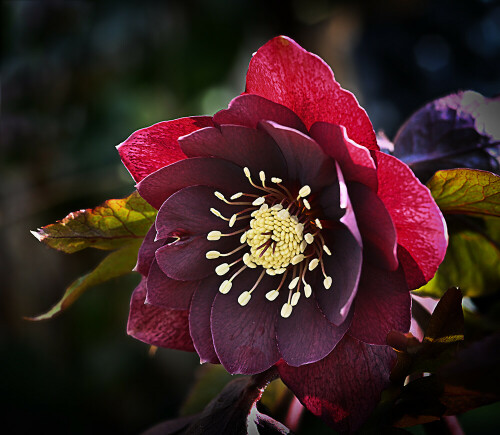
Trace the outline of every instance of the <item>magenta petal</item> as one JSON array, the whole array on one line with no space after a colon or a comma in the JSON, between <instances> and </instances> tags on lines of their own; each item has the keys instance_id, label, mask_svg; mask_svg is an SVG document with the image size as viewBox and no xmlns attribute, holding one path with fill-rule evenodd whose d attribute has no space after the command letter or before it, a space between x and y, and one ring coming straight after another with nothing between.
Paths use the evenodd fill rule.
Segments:
<instances>
[{"instance_id":1,"label":"magenta petal","mask_svg":"<svg viewBox=\"0 0 500 435\"><path fill-rule=\"evenodd\" d=\"M199 235L201 236L188 237L173 243L168 244L157 250L155 256L161 270L169 277L176 280L185 281L192 281L202 279L214 273L216 267L220 264L233 261L238 258L238 253L234 256L211 259L206 259L206 252L213 250L217 250L223 253L228 253L238 245L238 242L234 240L234 237L224 237L220 240L216 242L207 240L206 235Z\"/></svg>"},{"instance_id":2,"label":"magenta petal","mask_svg":"<svg viewBox=\"0 0 500 435\"><path fill-rule=\"evenodd\" d=\"M359 145L350 139L347 135L345 127L322 122L314 123L310 130L311 135L327 154L338 162L347 181L356 181L368 186L376 192L378 180L377 180L376 167L368 149Z\"/></svg>"},{"instance_id":3,"label":"magenta petal","mask_svg":"<svg viewBox=\"0 0 500 435\"><path fill-rule=\"evenodd\" d=\"M213 118L214 122L220 125L226 124L241 125L252 128L256 128L259 121L264 120L269 120L288 127L307 133L307 129L299 117L291 110L284 106L257 95L243 94L233 99L227 108L216 113Z\"/></svg>"},{"instance_id":4,"label":"magenta petal","mask_svg":"<svg viewBox=\"0 0 500 435\"><path fill-rule=\"evenodd\" d=\"M242 226L238 220L234 227L228 228L228 222L217 217L210 211L211 207L215 208L225 216L230 217L235 213L245 208L241 206L228 205L214 196L215 189L207 186L189 186L178 191L173 194L164 202L159 211L156 220L157 238L165 238L174 236L206 234L213 230L219 230L225 233L233 232ZM221 193L225 194L228 199L232 193L221 189ZM236 244L238 239L234 238Z\"/></svg>"},{"instance_id":5,"label":"magenta petal","mask_svg":"<svg viewBox=\"0 0 500 435\"><path fill-rule=\"evenodd\" d=\"M147 279L147 288L146 303L160 307L170 309L188 310L192 294L198 287L201 281L179 281L171 279L162 272L155 260L150 269Z\"/></svg>"},{"instance_id":6,"label":"magenta petal","mask_svg":"<svg viewBox=\"0 0 500 435\"><path fill-rule=\"evenodd\" d=\"M217 294L213 304L211 318L211 327L214 345L218 356L223 366L232 374L240 373L245 374L252 374L262 372L276 363L281 358L276 343L276 332L275 325L277 316L281 307L276 301L270 302L265 297L266 292L277 287L278 278L266 275L252 295L251 299L245 307L239 306L238 298L243 291L251 289L259 275L255 270L245 271L234 280L232 290L227 294Z\"/></svg>"},{"instance_id":7,"label":"magenta petal","mask_svg":"<svg viewBox=\"0 0 500 435\"><path fill-rule=\"evenodd\" d=\"M355 211L356 221L363 238L363 250L365 257L381 267L391 270L395 270L398 266L397 249L397 234L392 220L384 204L370 188L358 183L350 183L348 189L350 198Z\"/></svg>"},{"instance_id":8,"label":"magenta petal","mask_svg":"<svg viewBox=\"0 0 500 435\"><path fill-rule=\"evenodd\" d=\"M186 157L180 148L177 139L181 136L188 134L198 129L213 125L212 118L204 116L196 117L182 118L158 123L146 128L136 131L125 141L117 147L118 151L123 162L133 177L138 182L148 175L163 167Z\"/></svg>"},{"instance_id":9,"label":"magenta petal","mask_svg":"<svg viewBox=\"0 0 500 435\"><path fill-rule=\"evenodd\" d=\"M445 255L448 241L446 223L428 188L421 184L407 165L392 156L377 151L376 156L378 167L377 171L379 182L378 195L385 205L396 227L399 245L404 248L408 256L405 255L398 257L407 275L408 287L412 289L420 287L432 278ZM418 276L421 271L421 280Z\"/></svg>"},{"instance_id":10,"label":"magenta petal","mask_svg":"<svg viewBox=\"0 0 500 435\"><path fill-rule=\"evenodd\" d=\"M387 333L392 330L403 332L408 332L411 318L411 298L408 290L404 273L401 268L395 271L384 270L365 262L364 264L354 308L354 318L348 334L366 343L385 345Z\"/></svg>"},{"instance_id":11,"label":"magenta petal","mask_svg":"<svg viewBox=\"0 0 500 435\"><path fill-rule=\"evenodd\" d=\"M234 188L235 192L241 191L246 192L251 192L251 187L244 175L242 168L230 162L221 159L211 158L192 158L179 161L158 170L142 180L137 186L138 193L154 207L159 209L165 200L171 195L177 191L185 187L195 185L202 185L215 187L217 189Z\"/></svg>"},{"instance_id":12,"label":"magenta petal","mask_svg":"<svg viewBox=\"0 0 500 435\"><path fill-rule=\"evenodd\" d=\"M314 297L306 298L302 294L298 303L293 309L292 313L289 318L282 318L280 315L277 320L277 335L278 347L283 358L286 363L292 366L298 366L318 361L328 355L342 338L349 327L352 317L351 315L339 327L329 322L320 310ZM313 285L317 292L322 290Z\"/></svg>"},{"instance_id":13,"label":"magenta petal","mask_svg":"<svg viewBox=\"0 0 500 435\"><path fill-rule=\"evenodd\" d=\"M292 367L280 362L278 368L281 379L294 393L309 411L320 417L337 430L344 432L353 432L360 428L380 400L381 392L390 385L389 376L396 358L395 353L389 346L377 346L365 344L346 335L329 355L321 361L308 365L297 367Z\"/></svg>"},{"instance_id":14,"label":"magenta petal","mask_svg":"<svg viewBox=\"0 0 500 435\"><path fill-rule=\"evenodd\" d=\"M335 179L335 169L333 161L326 155L318 144L308 136L296 130L282 126L271 121L260 121L259 126L264 130L274 139L281 150L287 163L289 178L300 183L300 187L308 184L314 192L332 183Z\"/></svg>"},{"instance_id":15,"label":"magenta petal","mask_svg":"<svg viewBox=\"0 0 500 435\"><path fill-rule=\"evenodd\" d=\"M362 248L349 230L345 227L340 227L337 229L328 231L322 230L325 237L326 244L332 252L332 257L323 253L323 258L326 274L332 277L333 283L330 289L325 289L322 282L322 276L318 270L317 274L321 278L313 290L319 306L329 321L336 325L340 325L344 322L348 315L352 304L356 296L362 265Z\"/></svg>"},{"instance_id":16,"label":"magenta petal","mask_svg":"<svg viewBox=\"0 0 500 435\"><path fill-rule=\"evenodd\" d=\"M246 79L246 92L250 94L256 94L287 107L297 113L308 129L315 122L322 121L345 126L347 130L349 137L359 144L378 151L375 134L370 121L364 109L360 107L353 94L341 88L335 79L332 70L321 58L305 50L294 41L284 36L280 36L273 39L260 48L251 59Z\"/></svg>"},{"instance_id":17,"label":"magenta petal","mask_svg":"<svg viewBox=\"0 0 500 435\"><path fill-rule=\"evenodd\" d=\"M224 278L214 275L204 280L203 281L193 295L191 302L189 313L189 322L190 334L192 338L194 346L202 362L219 363L219 360L215 351L212 335L210 323L211 312L214 299L218 293L219 287Z\"/></svg>"},{"instance_id":18,"label":"magenta petal","mask_svg":"<svg viewBox=\"0 0 500 435\"><path fill-rule=\"evenodd\" d=\"M173 310L165 309L144 303L146 294L146 280L142 278L142 281L134 291L132 295L127 329L127 333L135 338L151 345L168 348L189 351L194 351L193 343L189 334L188 319L188 312L183 310Z\"/></svg>"},{"instance_id":19,"label":"magenta petal","mask_svg":"<svg viewBox=\"0 0 500 435\"><path fill-rule=\"evenodd\" d=\"M260 170L264 170L268 177L273 176L283 178L287 175L286 164L280 149L269 135L261 131L252 128L236 125L223 125L218 128L206 128L184 137L179 140L181 148L188 157L216 157L230 161L242 167L248 167L256 178Z\"/></svg>"},{"instance_id":20,"label":"magenta petal","mask_svg":"<svg viewBox=\"0 0 500 435\"><path fill-rule=\"evenodd\" d=\"M146 235L139 249L137 263L134 270L140 273L144 276L147 276L151 265L155 258L155 254L156 250L163 246L166 240L161 240L155 241L156 235L156 229L154 223Z\"/></svg>"}]
</instances>

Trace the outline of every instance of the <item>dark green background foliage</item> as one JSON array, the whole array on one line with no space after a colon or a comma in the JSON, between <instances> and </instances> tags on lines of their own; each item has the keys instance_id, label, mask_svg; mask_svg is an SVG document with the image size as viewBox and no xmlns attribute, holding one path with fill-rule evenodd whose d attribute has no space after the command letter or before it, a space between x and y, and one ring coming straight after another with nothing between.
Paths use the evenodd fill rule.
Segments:
<instances>
[{"instance_id":1,"label":"dark green background foliage","mask_svg":"<svg viewBox=\"0 0 500 435\"><path fill-rule=\"evenodd\" d=\"M154 357L149 356L147 346L125 335L129 296L139 277L131 274L92 289L65 313L47 322L31 323L21 317L39 314L50 308L74 279L90 271L103 258L104 252L87 250L68 256L40 244L28 231L60 219L72 211L99 205L106 199L127 196L133 189L133 182L119 160L115 147L135 130L165 119L216 112L244 89L244 75L252 52L273 36L284 33L324 58L332 67L343 86L354 91L370 115L376 129L384 129L391 138L405 118L426 102L459 89L472 89L491 97L500 91L500 6L490 1L353 1L301 0L286 2L275 0L127 2L55 1L2 1L2 112L0 174L0 262L3 280L0 286L0 408L3 412L2 427L8 426L7 433L136 433L161 420L176 416L189 390L198 361L196 355L160 349ZM469 433L492 433L497 424L490 421L499 406L479 409L460 418ZM324 424L307 414L303 433L330 433Z\"/></svg>"}]
</instances>

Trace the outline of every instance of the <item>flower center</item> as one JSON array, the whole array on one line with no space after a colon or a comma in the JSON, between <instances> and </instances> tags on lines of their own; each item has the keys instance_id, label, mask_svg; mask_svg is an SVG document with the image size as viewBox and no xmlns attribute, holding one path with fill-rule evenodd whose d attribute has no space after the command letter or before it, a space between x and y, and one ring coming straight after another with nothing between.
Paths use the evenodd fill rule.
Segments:
<instances>
[{"instance_id":1,"label":"flower center","mask_svg":"<svg viewBox=\"0 0 500 435\"><path fill-rule=\"evenodd\" d=\"M286 279L290 274L288 301L282 306L281 316L285 318L290 316L301 295L301 289L307 299L312 295L312 289L306 280L306 272L313 271L319 264L324 278L323 282L325 289L331 289L332 278L325 273L323 254L332 255L321 234L322 226L321 221L315 217L315 213L306 197L312 192L309 186L303 186L296 197L282 184L282 180L275 177L271 178L272 186L266 185L266 176L262 170L259 174L261 185L254 184L248 168L244 168L244 172L251 185L258 190L263 191L264 195L260 195L239 192L231 196L229 201L219 192L214 192L217 198L228 204L248 207L228 218L223 216L218 210L211 208L211 213L228 222L230 228L239 220L251 219L249 224L243 229L226 234L212 230L207 236L208 240L215 241L223 237L240 235L240 246L228 253L221 253L217 251L208 251L206 255L207 259L214 259L225 256L230 256L246 248L250 250L231 263L222 263L214 269L219 276L226 275L234 265L240 264L240 268L228 279L222 282L219 288L221 293L226 294L231 290L234 281L244 269L262 267L261 273L252 288L241 293L238 299L239 305L244 306L250 301L253 292L262 280L265 274L282 276L278 287L266 293L266 298L270 301L275 300L283 289ZM243 197L244 201L234 201Z\"/></svg>"}]
</instances>

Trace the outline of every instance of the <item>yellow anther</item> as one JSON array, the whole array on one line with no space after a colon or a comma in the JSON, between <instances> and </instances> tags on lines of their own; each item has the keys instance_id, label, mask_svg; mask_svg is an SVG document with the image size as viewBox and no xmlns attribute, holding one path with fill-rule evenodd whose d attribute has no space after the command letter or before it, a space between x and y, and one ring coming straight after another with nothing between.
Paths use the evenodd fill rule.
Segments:
<instances>
[{"instance_id":1,"label":"yellow anther","mask_svg":"<svg viewBox=\"0 0 500 435\"><path fill-rule=\"evenodd\" d=\"M290 290L295 288L297 285L300 279L301 278L297 277L293 279L292 278L291 282L290 282L288 287Z\"/></svg>"},{"instance_id":2,"label":"yellow anther","mask_svg":"<svg viewBox=\"0 0 500 435\"><path fill-rule=\"evenodd\" d=\"M323 249L326 254L330 256L332 255L332 254L329 248L325 245L323 245Z\"/></svg>"},{"instance_id":3,"label":"yellow anther","mask_svg":"<svg viewBox=\"0 0 500 435\"><path fill-rule=\"evenodd\" d=\"M231 200L234 200L239 198L244 195L243 194L242 192L241 192L239 192L235 194L230 197Z\"/></svg>"},{"instance_id":4,"label":"yellow anther","mask_svg":"<svg viewBox=\"0 0 500 435\"><path fill-rule=\"evenodd\" d=\"M210 208L210 211L216 216L224 220L228 221L230 219L225 218L219 211L214 208Z\"/></svg>"},{"instance_id":5,"label":"yellow anther","mask_svg":"<svg viewBox=\"0 0 500 435\"><path fill-rule=\"evenodd\" d=\"M297 293L294 293L291 299L291 304L292 306L296 306L298 302L300 297L300 293L299 292L295 292Z\"/></svg>"},{"instance_id":6,"label":"yellow anther","mask_svg":"<svg viewBox=\"0 0 500 435\"><path fill-rule=\"evenodd\" d=\"M263 185L265 184L265 182L266 178L265 173L264 171L260 171L259 173L259 177Z\"/></svg>"},{"instance_id":7,"label":"yellow anther","mask_svg":"<svg viewBox=\"0 0 500 435\"><path fill-rule=\"evenodd\" d=\"M287 303L285 303L282 307L281 311L281 315L283 318L287 318L291 315L293 308L291 304Z\"/></svg>"},{"instance_id":8,"label":"yellow anther","mask_svg":"<svg viewBox=\"0 0 500 435\"><path fill-rule=\"evenodd\" d=\"M288 211L289 210L283 209L279 211L277 215L278 218L284 220L288 219L290 216L290 215Z\"/></svg>"},{"instance_id":9,"label":"yellow anther","mask_svg":"<svg viewBox=\"0 0 500 435\"><path fill-rule=\"evenodd\" d=\"M246 242L247 236L247 232L245 232L241 235L240 239L240 243L242 244Z\"/></svg>"},{"instance_id":10,"label":"yellow anther","mask_svg":"<svg viewBox=\"0 0 500 435\"><path fill-rule=\"evenodd\" d=\"M322 225L319 219L317 217L315 220L315 223L319 229L323 229Z\"/></svg>"},{"instance_id":11,"label":"yellow anther","mask_svg":"<svg viewBox=\"0 0 500 435\"><path fill-rule=\"evenodd\" d=\"M229 222L229 227L233 227L235 223L237 218L237 214L233 214L230 219Z\"/></svg>"},{"instance_id":12,"label":"yellow anther","mask_svg":"<svg viewBox=\"0 0 500 435\"><path fill-rule=\"evenodd\" d=\"M271 180L272 182L277 184L282 182L283 180L277 177L272 177Z\"/></svg>"},{"instance_id":13,"label":"yellow anther","mask_svg":"<svg viewBox=\"0 0 500 435\"><path fill-rule=\"evenodd\" d=\"M302 236L304 228L304 225L301 223L297 223L295 227L295 232L300 236Z\"/></svg>"},{"instance_id":14,"label":"yellow anther","mask_svg":"<svg viewBox=\"0 0 500 435\"><path fill-rule=\"evenodd\" d=\"M272 290L268 292L267 292L265 296L269 301L273 301L279 296L279 292L276 290Z\"/></svg>"},{"instance_id":15,"label":"yellow anther","mask_svg":"<svg viewBox=\"0 0 500 435\"><path fill-rule=\"evenodd\" d=\"M208 251L206 254L206 258L209 259L214 259L219 258L221 254L220 253L219 251Z\"/></svg>"},{"instance_id":16,"label":"yellow anther","mask_svg":"<svg viewBox=\"0 0 500 435\"><path fill-rule=\"evenodd\" d=\"M304 294L306 298L308 298L310 297L312 293L312 289L310 285L309 284L305 284L304 289Z\"/></svg>"},{"instance_id":17,"label":"yellow anther","mask_svg":"<svg viewBox=\"0 0 500 435\"><path fill-rule=\"evenodd\" d=\"M270 268L268 268L267 270L266 268L266 273L271 276L277 275L276 274L276 273L274 269Z\"/></svg>"},{"instance_id":18,"label":"yellow anther","mask_svg":"<svg viewBox=\"0 0 500 435\"><path fill-rule=\"evenodd\" d=\"M231 290L232 286L232 282L230 280L226 280L220 285L219 289L220 293L225 294L226 294Z\"/></svg>"},{"instance_id":19,"label":"yellow anther","mask_svg":"<svg viewBox=\"0 0 500 435\"><path fill-rule=\"evenodd\" d=\"M223 263L216 267L215 271L217 275L221 276L225 274L229 271L230 267L228 263Z\"/></svg>"},{"instance_id":20,"label":"yellow anther","mask_svg":"<svg viewBox=\"0 0 500 435\"><path fill-rule=\"evenodd\" d=\"M301 197L303 198L307 196L311 193L311 188L307 185L305 185L299 190L297 199L299 199Z\"/></svg>"},{"instance_id":21,"label":"yellow anther","mask_svg":"<svg viewBox=\"0 0 500 435\"><path fill-rule=\"evenodd\" d=\"M330 289L330 288L332 284L332 278L329 276L327 276L324 280L324 285L325 289Z\"/></svg>"},{"instance_id":22,"label":"yellow anther","mask_svg":"<svg viewBox=\"0 0 500 435\"><path fill-rule=\"evenodd\" d=\"M303 254L299 254L295 256L294 256L291 261L292 264L295 265L299 263L305 259L303 258L305 258Z\"/></svg>"},{"instance_id":23,"label":"yellow anther","mask_svg":"<svg viewBox=\"0 0 500 435\"><path fill-rule=\"evenodd\" d=\"M244 291L238 298L238 302L241 306L245 306L250 300L251 299L251 295L250 292L246 291Z\"/></svg>"},{"instance_id":24,"label":"yellow anther","mask_svg":"<svg viewBox=\"0 0 500 435\"><path fill-rule=\"evenodd\" d=\"M272 206L271 209L274 210L279 211L283 209L283 206L280 204L276 204Z\"/></svg>"},{"instance_id":25,"label":"yellow anther","mask_svg":"<svg viewBox=\"0 0 500 435\"><path fill-rule=\"evenodd\" d=\"M207 234L207 240L212 241L216 241L220 239L221 237L221 232L219 231L212 231Z\"/></svg>"},{"instance_id":26,"label":"yellow anther","mask_svg":"<svg viewBox=\"0 0 500 435\"><path fill-rule=\"evenodd\" d=\"M319 260L317 258L313 258L315 259L311 260L308 266L309 271L311 271L315 269L318 265L319 264Z\"/></svg>"},{"instance_id":27,"label":"yellow anther","mask_svg":"<svg viewBox=\"0 0 500 435\"><path fill-rule=\"evenodd\" d=\"M309 203L307 199L303 198L302 201L305 207L309 210L311 209L310 203Z\"/></svg>"},{"instance_id":28,"label":"yellow anther","mask_svg":"<svg viewBox=\"0 0 500 435\"><path fill-rule=\"evenodd\" d=\"M305 241L309 244L312 244L314 240L314 236L312 234L308 233L306 233L304 237Z\"/></svg>"},{"instance_id":29,"label":"yellow anther","mask_svg":"<svg viewBox=\"0 0 500 435\"><path fill-rule=\"evenodd\" d=\"M251 178L250 169L249 171L248 167L244 167L243 170L246 177L250 179Z\"/></svg>"},{"instance_id":30,"label":"yellow anther","mask_svg":"<svg viewBox=\"0 0 500 435\"><path fill-rule=\"evenodd\" d=\"M264 204L265 200L265 198L263 197L259 197L255 199L252 203L252 205L256 206L260 206L260 205Z\"/></svg>"}]
</instances>

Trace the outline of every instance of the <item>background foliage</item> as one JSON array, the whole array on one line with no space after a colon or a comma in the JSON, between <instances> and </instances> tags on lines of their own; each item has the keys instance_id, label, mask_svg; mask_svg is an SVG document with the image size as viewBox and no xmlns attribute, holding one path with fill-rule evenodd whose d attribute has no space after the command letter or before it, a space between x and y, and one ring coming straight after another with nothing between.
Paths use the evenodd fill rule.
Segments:
<instances>
[{"instance_id":1,"label":"background foliage","mask_svg":"<svg viewBox=\"0 0 500 435\"><path fill-rule=\"evenodd\" d=\"M107 253L87 250L68 256L48 249L29 234L29 230L54 221L75 210L100 205L105 199L128 196L134 185L113 148L135 130L158 121L187 115L210 114L226 106L229 100L243 90L245 73L252 52L273 36L284 33L327 60L339 81L357 95L376 127L392 138L400 124L416 109L431 100L460 89L473 89L491 98L500 91L500 6L490 1L416 0L383 2L242 0L235 2L216 0L174 2L2 1L2 114L0 174L0 261L3 279L0 288L0 360L4 375L1 385L0 406L7 417L8 433L46 432L59 433L136 433L159 421L176 416L188 394L198 362L194 354L163 350L150 357L147 346L126 336L125 329L129 298L139 276L122 277L88 291L68 312L48 322L33 324L22 319L48 310L77 276L90 272ZM493 433L499 422L497 405L472 411L460 418L466 432ZM478 307L488 306L499 286L498 275L488 275L487 285L492 294L474 300ZM332 433L319 421L306 414L304 433ZM477 242L464 231L453 242L459 250Z\"/></svg>"}]
</instances>

